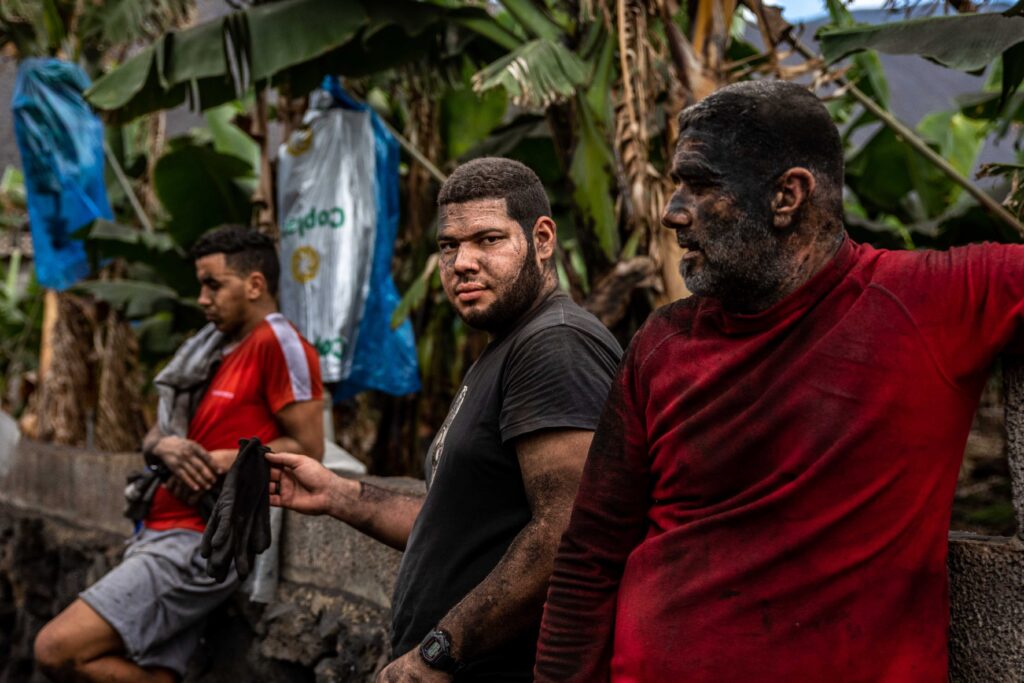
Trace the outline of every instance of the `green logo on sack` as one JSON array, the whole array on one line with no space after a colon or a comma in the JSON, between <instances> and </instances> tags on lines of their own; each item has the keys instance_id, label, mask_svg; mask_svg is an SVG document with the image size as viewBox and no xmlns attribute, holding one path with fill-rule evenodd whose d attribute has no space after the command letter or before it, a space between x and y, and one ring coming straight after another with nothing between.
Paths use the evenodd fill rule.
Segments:
<instances>
[{"instance_id":1,"label":"green logo on sack","mask_svg":"<svg viewBox=\"0 0 1024 683\"><path fill-rule=\"evenodd\" d=\"M328 338L315 337L313 345L321 357L332 357L338 360L342 358L346 344L344 338L340 337Z\"/></svg>"},{"instance_id":2,"label":"green logo on sack","mask_svg":"<svg viewBox=\"0 0 1024 683\"><path fill-rule=\"evenodd\" d=\"M282 237L298 234L301 238L308 231L318 228L328 227L334 229L342 227L346 217L344 211L339 206L328 209L321 209L311 208L308 213L288 219L285 223L281 233Z\"/></svg>"}]
</instances>

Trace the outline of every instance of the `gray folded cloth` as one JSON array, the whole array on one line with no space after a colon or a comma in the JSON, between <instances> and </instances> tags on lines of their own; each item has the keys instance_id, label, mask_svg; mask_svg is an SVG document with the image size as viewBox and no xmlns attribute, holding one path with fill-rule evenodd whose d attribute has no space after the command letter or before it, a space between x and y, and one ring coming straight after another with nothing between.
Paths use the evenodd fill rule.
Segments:
<instances>
[{"instance_id":1,"label":"gray folded cloth","mask_svg":"<svg viewBox=\"0 0 1024 683\"><path fill-rule=\"evenodd\" d=\"M209 323L182 344L171 360L153 381L158 393L158 426L163 435L185 437L188 432L189 423L203 395L221 360L225 339L223 334L217 330L213 323Z\"/></svg>"}]
</instances>

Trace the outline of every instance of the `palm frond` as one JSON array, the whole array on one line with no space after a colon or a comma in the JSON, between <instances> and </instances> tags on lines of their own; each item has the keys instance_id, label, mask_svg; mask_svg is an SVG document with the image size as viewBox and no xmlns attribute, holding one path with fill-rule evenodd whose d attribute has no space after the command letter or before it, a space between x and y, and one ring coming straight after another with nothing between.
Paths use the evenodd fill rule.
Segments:
<instances>
[{"instance_id":1,"label":"palm frond","mask_svg":"<svg viewBox=\"0 0 1024 683\"><path fill-rule=\"evenodd\" d=\"M560 43L546 39L538 39L527 43L487 66L472 77L474 91L481 92L501 86L507 91L514 104L529 108L538 107L543 108L572 97L580 86L586 82L587 72L581 60Z\"/></svg>"},{"instance_id":2,"label":"palm frond","mask_svg":"<svg viewBox=\"0 0 1024 683\"><path fill-rule=\"evenodd\" d=\"M188 23L195 9L195 0L107 0L101 3L85 3L79 21L79 35L83 43L110 45L131 44L141 40L152 41L167 31Z\"/></svg>"}]
</instances>

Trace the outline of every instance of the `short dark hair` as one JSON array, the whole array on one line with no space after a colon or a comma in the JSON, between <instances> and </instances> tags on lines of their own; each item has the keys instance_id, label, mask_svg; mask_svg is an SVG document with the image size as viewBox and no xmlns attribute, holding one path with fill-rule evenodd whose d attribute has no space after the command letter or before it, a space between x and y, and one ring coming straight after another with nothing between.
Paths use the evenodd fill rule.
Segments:
<instances>
[{"instance_id":1,"label":"short dark hair","mask_svg":"<svg viewBox=\"0 0 1024 683\"><path fill-rule=\"evenodd\" d=\"M280 268L277 251L274 239L250 227L239 225L226 225L203 234L188 251L193 261L212 254L224 253L227 266L244 275L259 271L266 280L269 293L273 296L277 295L280 273Z\"/></svg>"},{"instance_id":2,"label":"short dark hair","mask_svg":"<svg viewBox=\"0 0 1024 683\"><path fill-rule=\"evenodd\" d=\"M533 170L520 162L508 158L492 157L482 157L465 163L457 167L442 185L438 195L438 207L485 199L505 199L507 214L521 225L528 239L532 239L532 229L538 218L551 215L550 203L541 181Z\"/></svg>"},{"instance_id":3,"label":"short dark hair","mask_svg":"<svg viewBox=\"0 0 1024 683\"><path fill-rule=\"evenodd\" d=\"M681 136L689 129L713 140L718 150L717 158L729 157L732 168L742 171L747 178L757 177L772 183L791 167L807 167L824 187L826 208L841 215L844 174L843 148L839 133L827 110L813 93L804 86L786 81L764 79L737 83L724 87L680 113L679 120Z\"/></svg>"}]
</instances>

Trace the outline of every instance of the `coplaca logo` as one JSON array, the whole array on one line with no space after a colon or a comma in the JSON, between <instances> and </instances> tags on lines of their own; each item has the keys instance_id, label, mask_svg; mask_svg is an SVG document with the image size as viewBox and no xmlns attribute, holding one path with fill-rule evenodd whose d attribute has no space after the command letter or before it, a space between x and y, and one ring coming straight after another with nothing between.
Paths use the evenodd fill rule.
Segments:
<instances>
[{"instance_id":1,"label":"coplaca logo","mask_svg":"<svg viewBox=\"0 0 1024 683\"><path fill-rule=\"evenodd\" d=\"M294 216L286 221L281 232L282 237L298 234L300 238L307 232L319 228L327 228L336 229L344 226L346 217L344 210L336 206L326 209L311 208L307 213L300 216Z\"/></svg>"}]
</instances>

